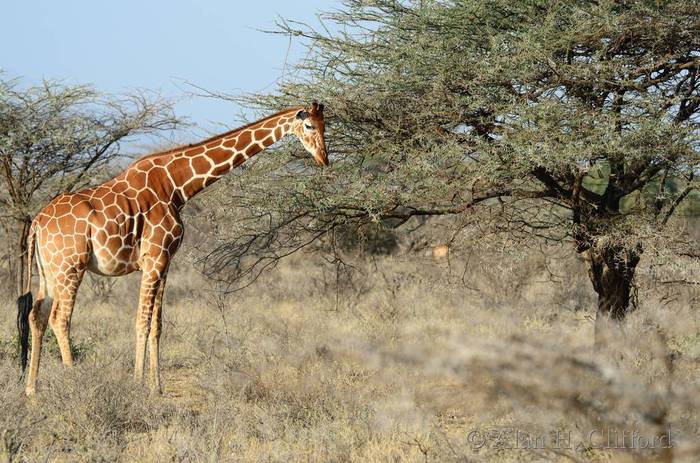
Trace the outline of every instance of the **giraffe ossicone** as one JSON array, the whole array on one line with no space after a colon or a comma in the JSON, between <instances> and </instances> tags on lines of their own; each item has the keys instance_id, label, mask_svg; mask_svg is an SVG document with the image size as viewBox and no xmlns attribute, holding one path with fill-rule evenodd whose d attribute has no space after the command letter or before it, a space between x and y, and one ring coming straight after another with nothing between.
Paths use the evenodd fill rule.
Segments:
<instances>
[{"instance_id":1,"label":"giraffe ossicone","mask_svg":"<svg viewBox=\"0 0 700 463\"><path fill-rule=\"evenodd\" d=\"M328 165L324 133L323 105L314 102L309 108L297 107L282 111L240 128L191 145L149 155L137 160L118 176L98 186L75 193L68 193L57 196L34 218L29 233L28 248L27 291L18 300L18 326L22 348L21 360L23 373L27 365L28 329L33 334L26 388L27 395L35 394L41 351L41 340L49 324L56 336L64 365L71 365L73 361L69 343L71 317L77 291L86 270L102 275L119 276L142 270L136 325L135 379L142 380L147 340L149 347L149 375L153 389L161 390L159 370L159 342L162 326L162 301L169 265L181 242L184 230L179 212L189 199L233 169L287 135L294 134L319 165ZM32 262L35 255L39 273L40 287L34 302L31 293Z\"/></svg>"}]
</instances>

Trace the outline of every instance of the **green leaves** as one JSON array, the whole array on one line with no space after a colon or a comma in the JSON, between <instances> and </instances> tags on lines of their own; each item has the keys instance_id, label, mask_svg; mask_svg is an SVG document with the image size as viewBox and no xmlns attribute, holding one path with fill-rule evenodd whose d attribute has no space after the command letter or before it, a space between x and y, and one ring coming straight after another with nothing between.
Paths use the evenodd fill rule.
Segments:
<instances>
[{"instance_id":1,"label":"green leaves","mask_svg":"<svg viewBox=\"0 0 700 463\"><path fill-rule=\"evenodd\" d=\"M498 224L500 231L515 223L520 233L532 217L549 214L547 225L561 237L586 228L590 233L603 233L616 216L634 210L621 207L621 199L640 191L666 173L682 180L698 171L698 131L700 36L697 32L700 7L697 1L635 2L576 0L572 2L485 0L424 1L347 0L341 10L320 16L332 25L320 31L289 21L280 24L280 32L299 38L308 49L308 55L274 93L241 97L242 101L267 112L314 99L325 102L332 168L321 175L304 175L292 180L269 173L290 168L279 158L263 157L257 169L246 172L248 182L257 184L259 195L246 199L263 207L284 204L293 212L308 214L313 223L333 228L337 220L363 222L396 214L396 210L421 210L425 215L466 210L476 198L498 197L508 209L508 222ZM618 234L632 236L639 227L633 223ZM667 195L662 200L671 204L678 196Z\"/></svg>"}]
</instances>

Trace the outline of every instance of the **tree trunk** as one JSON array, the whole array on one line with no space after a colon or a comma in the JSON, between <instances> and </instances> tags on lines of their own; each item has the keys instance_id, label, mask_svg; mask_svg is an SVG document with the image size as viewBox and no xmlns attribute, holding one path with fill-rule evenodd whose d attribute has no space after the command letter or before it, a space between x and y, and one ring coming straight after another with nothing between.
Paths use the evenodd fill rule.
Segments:
<instances>
[{"instance_id":1,"label":"tree trunk","mask_svg":"<svg viewBox=\"0 0 700 463\"><path fill-rule=\"evenodd\" d=\"M598 296L598 304L595 329L595 344L600 345L611 325L618 325L634 307L631 300L635 270L640 258L641 246L638 245L636 249L631 249L616 245L597 245L593 244L583 254L588 266L589 277Z\"/></svg>"},{"instance_id":2,"label":"tree trunk","mask_svg":"<svg viewBox=\"0 0 700 463\"><path fill-rule=\"evenodd\" d=\"M24 279L25 273L25 263L27 252L27 239L31 223L31 218L27 217L21 222L19 230L19 239L15 261L16 261L17 283L17 292L18 296L24 294L25 290L25 283ZM26 264L31 266L31 261Z\"/></svg>"}]
</instances>

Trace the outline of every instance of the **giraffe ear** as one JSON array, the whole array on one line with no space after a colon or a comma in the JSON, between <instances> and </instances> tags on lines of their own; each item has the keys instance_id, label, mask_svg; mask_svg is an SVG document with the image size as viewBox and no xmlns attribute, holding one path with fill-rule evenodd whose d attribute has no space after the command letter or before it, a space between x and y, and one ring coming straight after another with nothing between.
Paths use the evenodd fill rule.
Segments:
<instances>
[{"instance_id":1,"label":"giraffe ear","mask_svg":"<svg viewBox=\"0 0 700 463\"><path fill-rule=\"evenodd\" d=\"M315 100L314 100L311 107L311 111L310 111L312 115L322 114L324 107L324 105L320 104Z\"/></svg>"},{"instance_id":2,"label":"giraffe ear","mask_svg":"<svg viewBox=\"0 0 700 463\"><path fill-rule=\"evenodd\" d=\"M302 120L303 120L309 117L309 113L305 110L301 110L296 114L296 118Z\"/></svg>"}]
</instances>

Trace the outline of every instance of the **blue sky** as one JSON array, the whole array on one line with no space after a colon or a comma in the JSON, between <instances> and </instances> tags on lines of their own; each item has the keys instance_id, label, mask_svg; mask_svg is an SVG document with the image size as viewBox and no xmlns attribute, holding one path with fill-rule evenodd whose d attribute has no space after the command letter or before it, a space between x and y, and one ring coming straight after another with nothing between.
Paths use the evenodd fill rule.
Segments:
<instances>
[{"instance_id":1,"label":"blue sky","mask_svg":"<svg viewBox=\"0 0 700 463\"><path fill-rule=\"evenodd\" d=\"M157 90L168 97L181 97L190 89L183 82L188 81L205 88L228 93L240 93L274 88L274 82L281 76L289 49L289 62L303 55L302 44L293 41L290 50L288 37L263 33L255 29L273 29L276 18L281 17L315 23L317 13L338 7L338 0L306 0L299 2L268 0L241 2L218 0L124 0L107 2L91 0L14 0L3 6L0 33L0 69L5 70L5 77L22 77L26 83L35 83L43 78L64 80L69 83L91 83L102 91L119 92L134 88ZM182 100L177 106L177 113L202 127L197 133L216 132L238 124L242 109L232 104L205 98Z\"/></svg>"}]
</instances>

